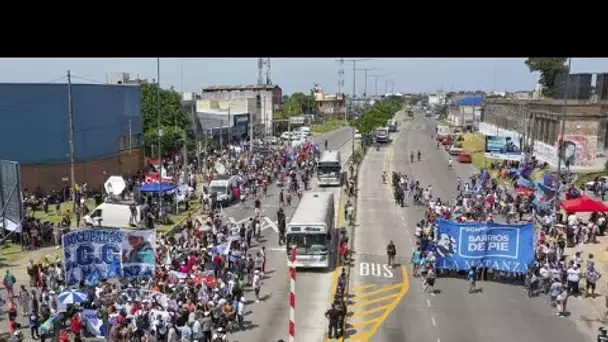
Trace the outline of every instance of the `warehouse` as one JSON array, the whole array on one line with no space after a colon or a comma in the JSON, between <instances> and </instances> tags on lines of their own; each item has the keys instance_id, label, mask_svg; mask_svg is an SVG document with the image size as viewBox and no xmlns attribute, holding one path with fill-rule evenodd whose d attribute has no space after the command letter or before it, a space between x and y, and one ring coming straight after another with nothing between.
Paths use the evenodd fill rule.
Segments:
<instances>
[{"instance_id":1,"label":"warehouse","mask_svg":"<svg viewBox=\"0 0 608 342\"><path fill-rule=\"evenodd\" d=\"M65 84L0 83L0 125L3 131L0 137L0 159L18 161L21 165L22 189L34 192L39 186L45 192L58 190L70 185L70 115L69 86ZM90 189L97 189L109 175L134 173L143 166L141 103L141 91L139 85L71 84L71 93L74 130L75 182L80 183L86 182Z\"/></svg>"}]
</instances>

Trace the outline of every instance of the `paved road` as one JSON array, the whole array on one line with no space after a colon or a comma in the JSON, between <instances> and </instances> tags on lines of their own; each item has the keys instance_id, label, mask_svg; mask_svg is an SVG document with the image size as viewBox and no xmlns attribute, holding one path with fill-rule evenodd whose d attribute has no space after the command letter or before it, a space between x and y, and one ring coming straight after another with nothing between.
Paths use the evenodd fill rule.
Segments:
<instances>
[{"instance_id":1,"label":"paved road","mask_svg":"<svg viewBox=\"0 0 608 342\"><path fill-rule=\"evenodd\" d=\"M286 253L284 247L278 247L278 236L276 225L276 212L278 208L278 197L279 189L275 186L270 186L268 192L268 196L262 200L263 210L262 214L269 216L264 218L262 238L260 242L267 248L269 255L267 263L267 274L264 287L261 294L262 300L259 304L251 302L246 309L248 313L246 319L249 323L248 330L231 334L230 341L258 341L262 342L275 341L281 338L287 339L288 315L289 274L286 264ZM321 341L324 333L324 325L308 318L319 317L323 318L323 313L327 308L331 285L333 281L333 273L299 274L298 283L298 299L301 303L297 318L299 324L299 335L318 336L317 338L306 339L306 341ZM346 128L314 137L313 141L322 146L327 139L329 148L340 148L344 161L350 154L352 129ZM16 263L10 267L18 279L18 285L26 282L28 278L25 270L30 257L37 260L46 255L54 255L56 251L54 247L34 252L25 260ZM252 206L242 209L239 204L223 209L227 216L235 222L248 221L249 217L254 215ZM0 317L0 334L7 333L8 327L4 317ZM293 207L284 209L289 220L297 205L297 200L292 203ZM254 241L253 254L259 249L260 245ZM27 319L19 317L19 321L27 327ZM253 293L246 293L246 299L253 300ZM25 341L33 341L29 336L28 329ZM316 187L316 182L313 182L312 187ZM313 329L305 329L306 325ZM322 309L321 313L317 312Z\"/></svg>"},{"instance_id":2,"label":"paved road","mask_svg":"<svg viewBox=\"0 0 608 342\"><path fill-rule=\"evenodd\" d=\"M351 339L358 341L447 341L451 342L572 341L587 341L590 337L580 332L570 319L556 317L548 305L545 297L530 299L523 293L521 286L486 282L482 282L483 294L468 295L468 285L464 279L439 278L436 285L438 294L425 294L420 291L420 282L409 274L409 259L414 247L413 226L423 218L423 208L412 206L399 209L393 202L389 186L382 184L379 165L383 164L385 169L398 171L419 179L422 185L433 184L433 194L444 199L452 199L455 194L455 183L457 175L465 180L473 171L471 165L455 165L455 170L451 171L447 168L447 154L437 149L429 134L434 128L434 120L417 116L413 121L403 125L401 131L393 136L393 145L378 152L373 149L367 156L361 170L358 225L355 237L356 267L352 273L351 286L355 304L352 316L349 320ZM393 240L398 248L397 262L404 264L387 272L385 265L385 249L389 240ZM409 164L409 148L422 151L423 161Z\"/></svg>"},{"instance_id":3,"label":"paved road","mask_svg":"<svg viewBox=\"0 0 608 342\"><path fill-rule=\"evenodd\" d=\"M289 295L289 274L287 266L287 257L285 247L279 247L277 233L269 223L263 233L263 244L268 251L267 266L267 278L261 291L262 302L258 303L251 303L246 310L252 312L246 316L246 321L251 325L249 330L234 333L230 337L230 341L265 342L283 339L287 340L288 335ZM307 271L297 273L296 292L296 340L315 342L324 340L326 326L324 313L328 308L331 295L331 289L336 277L335 272L323 272ZM351 130L347 128L324 135L313 137L315 142L322 146L327 138L329 148L340 150L343 162L351 155ZM267 199L263 200L263 214L267 214L274 224L278 207L277 189L269 188ZM228 215L234 217L235 221L246 220L254 213L251 209L243 210L238 206L224 209ZM338 200L340 193L340 188L324 188L320 191L333 191L336 199L336 207L340 205ZM288 220L293 214L296 204L293 208L285 210ZM253 298L253 293L247 293L245 297L249 300ZM311 189L318 189L314 180L311 185Z\"/></svg>"}]
</instances>

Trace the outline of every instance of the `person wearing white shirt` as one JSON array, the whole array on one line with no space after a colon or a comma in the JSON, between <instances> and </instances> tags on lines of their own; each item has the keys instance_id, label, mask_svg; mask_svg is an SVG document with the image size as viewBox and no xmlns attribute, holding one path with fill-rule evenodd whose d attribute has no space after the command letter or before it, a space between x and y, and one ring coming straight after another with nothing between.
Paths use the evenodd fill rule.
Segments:
<instances>
[{"instance_id":1,"label":"person wearing white shirt","mask_svg":"<svg viewBox=\"0 0 608 342\"><path fill-rule=\"evenodd\" d=\"M242 328L244 319L245 307L246 301L244 297L241 297L239 303L238 301L237 310L237 322Z\"/></svg>"},{"instance_id":2,"label":"person wearing white shirt","mask_svg":"<svg viewBox=\"0 0 608 342\"><path fill-rule=\"evenodd\" d=\"M574 214L572 214L567 217L567 222L570 227L572 227L576 224L578 220L576 215Z\"/></svg>"},{"instance_id":3,"label":"person wearing white shirt","mask_svg":"<svg viewBox=\"0 0 608 342\"><path fill-rule=\"evenodd\" d=\"M255 270L253 278L252 284L256 298L256 303L260 302L260 299L259 294L261 289L262 283L262 275L260 271L261 270Z\"/></svg>"},{"instance_id":4,"label":"person wearing white shirt","mask_svg":"<svg viewBox=\"0 0 608 342\"><path fill-rule=\"evenodd\" d=\"M568 286L567 290L568 294L578 294L579 292L579 284L581 273L579 268L577 264L573 264L567 271L567 278Z\"/></svg>"},{"instance_id":5,"label":"person wearing white shirt","mask_svg":"<svg viewBox=\"0 0 608 342\"><path fill-rule=\"evenodd\" d=\"M546 264L539 269L539 274L541 281L541 289L546 293L548 292L548 288L550 283L551 273L548 268Z\"/></svg>"}]
</instances>

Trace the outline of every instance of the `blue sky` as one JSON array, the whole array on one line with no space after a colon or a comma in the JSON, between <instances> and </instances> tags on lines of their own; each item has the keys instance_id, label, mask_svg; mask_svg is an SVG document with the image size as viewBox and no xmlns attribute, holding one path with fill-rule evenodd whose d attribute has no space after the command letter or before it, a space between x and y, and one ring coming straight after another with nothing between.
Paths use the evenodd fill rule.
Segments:
<instances>
[{"instance_id":1,"label":"blue sky","mask_svg":"<svg viewBox=\"0 0 608 342\"><path fill-rule=\"evenodd\" d=\"M393 79L395 91L408 92L433 92L441 88L445 90L472 90L501 91L532 90L536 84L537 76L530 73L524 63L525 58L423 58L378 58L358 64L358 68L377 68L368 74L378 74L378 93L384 92L384 79ZM142 78L156 78L156 58L111 59L0 59L0 82L49 82L63 76L69 68L75 77L74 82L81 83L97 82L105 83L107 73L118 72L127 72ZM161 59L161 86L166 87L173 85L177 90L200 92L201 87L220 84L257 84L257 58L237 58L177 59ZM272 58L272 81L283 88L285 93L307 91L317 82L327 92L336 92L339 64L333 60L338 58ZM608 58L573 58L572 72L608 72ZM352 64L345 64L345 92L352 93ZM357 92L362 94L364 86L363 72L357 72ZM368 78L368 93L374 93L374 78Z\"/></svg>"}]
</instances>

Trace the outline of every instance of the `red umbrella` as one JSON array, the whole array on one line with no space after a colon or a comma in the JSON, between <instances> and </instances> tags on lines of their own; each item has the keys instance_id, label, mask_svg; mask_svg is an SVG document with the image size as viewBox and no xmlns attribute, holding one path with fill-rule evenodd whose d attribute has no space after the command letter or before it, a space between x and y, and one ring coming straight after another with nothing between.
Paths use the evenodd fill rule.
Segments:
<instances>
[{"instance_id":1,"label":"red umbrella","mask_svg":"<svg viewBox=\"0 0 608 342\"><path fill-rule=\"evenodd\" d=\"M587 212L608 212L608 207L602 202L596 201L587 196L584 195L579 198L568 200L561 202L561 206L565 211L570 213Z\"/></svg>"}]
</instances>

